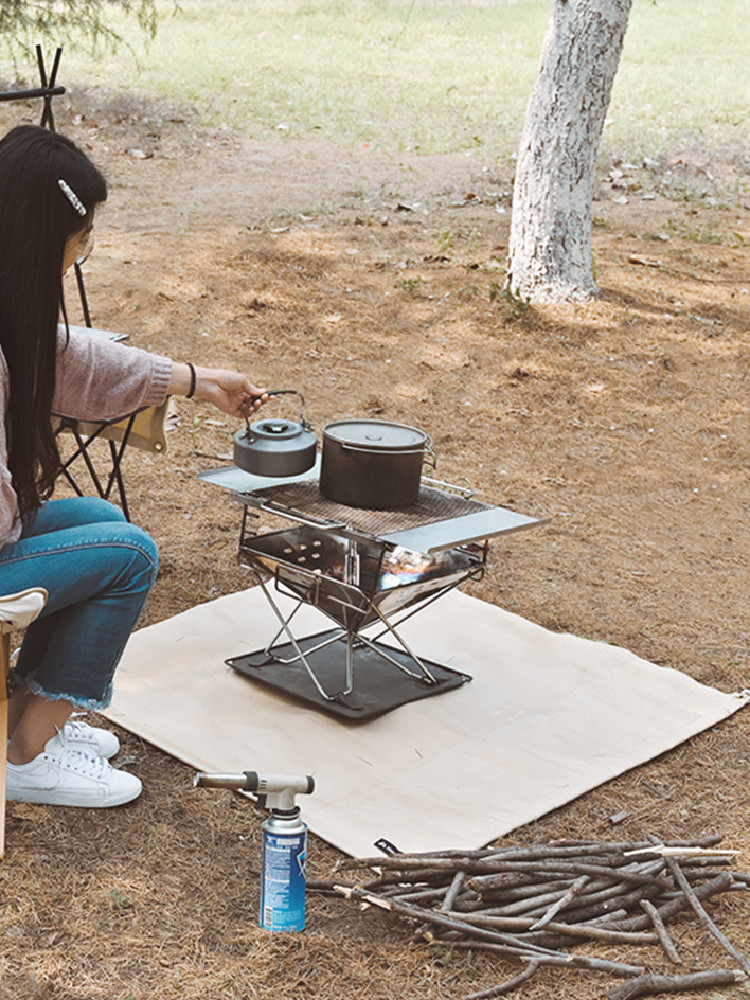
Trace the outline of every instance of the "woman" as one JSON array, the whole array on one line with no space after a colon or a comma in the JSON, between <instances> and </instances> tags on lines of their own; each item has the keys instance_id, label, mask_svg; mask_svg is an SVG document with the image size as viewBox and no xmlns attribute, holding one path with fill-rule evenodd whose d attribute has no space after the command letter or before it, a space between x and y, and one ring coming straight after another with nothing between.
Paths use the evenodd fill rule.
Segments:
<instances>
[{"instance_id":1,"label":"woman","mask_svg":"<svg viewBox=\"0 0 750 1000\"><path fill-rule=\"evenodd\" d=\"M120 748L116 736L70 717L75 709L102 709L109 703L113 673L156 577L157 555L153 540L126 520L118 508L96 497L49 501L61 463L52 426L52 413L85 419L114 417L163 402L170 393L207 400L229 415L240 417L262 405L268 397L241 373L201 368L86 335L70 335L58 322L62 296L62 274L90 249L95 207L107 198L106 181L81 150L63 136L38 127L20 125L0 140L0 406L6 418L0 424L0 594L42 586L50 593L42 615L27 629L13 674L14 687L9 704L7 799L12 800L98 807L122 804L140 795L141 783L134 775L112 768L106 760Z\"/></svg>"}]
</instances>

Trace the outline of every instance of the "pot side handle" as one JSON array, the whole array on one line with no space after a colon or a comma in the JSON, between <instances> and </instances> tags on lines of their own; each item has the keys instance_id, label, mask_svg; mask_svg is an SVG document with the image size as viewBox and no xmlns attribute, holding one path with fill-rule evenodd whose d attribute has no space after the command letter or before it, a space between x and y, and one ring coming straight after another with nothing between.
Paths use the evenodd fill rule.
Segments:
<instances>
[{"instance_id":1,"label":"pot side handle","mask_svg":"<svg viewBox=\"0 0 750 1000\"><path fill-rule=\"evenodd\" d=\"M423 465L424 463L434 470L436 468L437 458L430 436L426 434L426 441L423 447L412 449L400 449L392 453L395 455L410 455L423 454ZM349 442L342 442L337 442L342 450L370 454L383 455L383 449L374 448ZM428 455L431 457L428 462Z\"/></svg>"}]
</instances>

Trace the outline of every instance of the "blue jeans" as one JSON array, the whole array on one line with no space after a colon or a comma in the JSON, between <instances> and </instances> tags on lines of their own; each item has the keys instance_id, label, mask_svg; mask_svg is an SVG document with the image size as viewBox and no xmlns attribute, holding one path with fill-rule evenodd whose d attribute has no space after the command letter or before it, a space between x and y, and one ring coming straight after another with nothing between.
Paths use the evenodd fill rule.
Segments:
<instances>
[{"instance_id":1,"label":"blue jeans","mask_svg":"<svg viewBox=\"0 0 750 1000\"><path fill-rule=\"evenodd\" d=\"M158 561L155 543L143 530L128 522L118 507L98 498L78 497L47 502L25 524L19 541L0 546L0 594L10 594L33 587L44 587L50 595L41 616L26 629L13 677L32 692L47 698L69 700L80 709L100 709L107 706L111 700L112 677L156 577Z\"/></svg>"}]
</instances>

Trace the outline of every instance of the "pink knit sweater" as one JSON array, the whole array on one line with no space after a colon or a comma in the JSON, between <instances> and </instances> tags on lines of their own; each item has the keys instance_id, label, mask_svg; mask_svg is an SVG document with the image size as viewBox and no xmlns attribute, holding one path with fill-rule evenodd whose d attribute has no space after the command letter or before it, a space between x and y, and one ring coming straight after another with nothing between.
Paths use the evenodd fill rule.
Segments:
<instances>
[{"instance_id":1,"label":"pink knit sweater","mask_svg":"<svg viewBox=\"0 0 750 1000\"><path fill-rule=\"evenodd\" d=\"M125 415L143 407L160 405L166 398L171 380L173 364L168 358L83 333L71 332L67 346L64 329L60 327L58 332L56 387L52 410L55 414L82 419L102 419ZM21 531L16 497L7 463L7 442L3 420L0 424L0 545L17 540ZM9 374L4 356L0 350L0 412L6 413L9 397Z\"/></svg>"}]
</instances>

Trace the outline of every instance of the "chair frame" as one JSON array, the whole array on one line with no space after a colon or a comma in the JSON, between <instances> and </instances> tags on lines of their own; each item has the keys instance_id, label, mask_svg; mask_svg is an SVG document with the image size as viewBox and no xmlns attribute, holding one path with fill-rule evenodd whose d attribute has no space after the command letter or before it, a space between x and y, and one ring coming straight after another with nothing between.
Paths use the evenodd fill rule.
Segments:
<instances>
[{"instance_id":1,"label":"chair frame","mask_svg":"<svg viewBox=\"0 0 750 1000\"><path fill-rule=\"evenodd\" d=\"M105 421L96 421L97 427L89 434L82 433L79 426L79 420L62 416L55 435L67 431L73 434L76 444L75 450L61 465L59 473L80 497L85 495L70 471L70 467L80 456L84 462L97 493L101 498L109 500L116 485L121 508L128 522L130 517L125 487L122 475L122 461L139 410L124 418L120 417ZM111 427L122 422L126 420L122 438L118 445L112 438L107 440L110 452L111 467L104 484L94 465L88 450L92 442L99 438Z\"/></svg>"},{"instance_id":2,"label":"chair frame","mask_svg":"<svg viewBox=\"0 0 750 1000\"><path fill-rule=\"evenodd\" d=\"M7 746L8 738L8 714L10 655L10 634L4 630L0 636L0 664L2 668L2 681L0 681L0 745ZM0 861L4 856L5 836L6 791L7 759L4 752L0 756Z\"/></svg>"},{"instance_id":3,"label":"chair frame","mask_svg":"<svg viewBox=\"0 0 750 1000\"><path fill-rule=\"evenodd\" d=\"M28 626L41 613L49 593L43 588L32 588L15 594L0 596L0 668L2 672L0 685L0 746L7 746L8 733L9 681L11 657L11 633ZM0 860L4 859L5 849L7 764L6 752L0 754Z\"/></svg>"}]
</instances>

